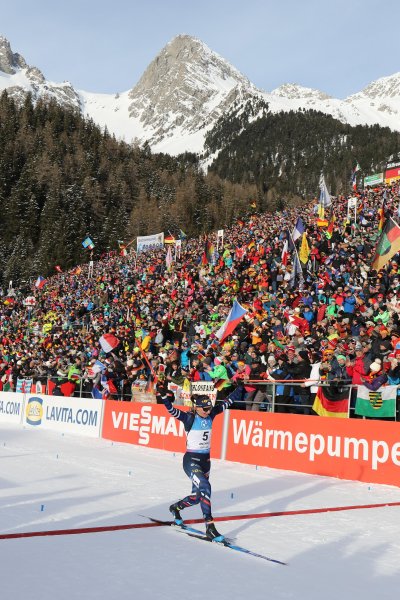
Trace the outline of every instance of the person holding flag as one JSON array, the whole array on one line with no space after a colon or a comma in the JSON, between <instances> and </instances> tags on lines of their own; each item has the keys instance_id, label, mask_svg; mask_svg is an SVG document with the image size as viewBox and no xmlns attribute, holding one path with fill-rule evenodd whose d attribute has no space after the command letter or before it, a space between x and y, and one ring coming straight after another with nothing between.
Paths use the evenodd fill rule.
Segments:
<instances>
[{"instance_id":1,"label":"person holding flag","mask_svg":"<svg viewBox=\"0 0 400 600\"><path fill-rule=\"evenodd\" d=\"M231 335L248 311L238 303L236 299L235 299L232 307L224 323L215 334L216 337L221 345L225 338Z\"/></svg>"},{"instance_id":2,"label":"person holding flag","mask_svg":"<svg viewBox=\"0 0 400 600\"><path fill-rule=\"evenodd\" d=\"M357 190L357 173L362 169L357 161L355 168L354 166L352 173L351 182L352 190L355 191Z\"/></svg>"}]
</instances>

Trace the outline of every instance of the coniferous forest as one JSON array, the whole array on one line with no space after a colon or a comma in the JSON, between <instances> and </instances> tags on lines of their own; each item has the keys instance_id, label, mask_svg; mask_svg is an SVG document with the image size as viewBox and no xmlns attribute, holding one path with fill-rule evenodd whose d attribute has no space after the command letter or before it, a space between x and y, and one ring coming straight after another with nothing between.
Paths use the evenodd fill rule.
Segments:
<instances>
[{"instance_id":1,"label":"coniferous forest","mask_svg":"<svg viewBox=\"0 0 400 600\"><path fill-rule=\"evenodd\" d=\"M247 106L244 111L234 112L219 120L206 139L208 153L212 155L222 148L211 165L211 171L233 182L255 184L260 192L265 195L269 190L272 197L278 198L293 194L302 197L312 197L318 194L320 173L324 173L331 195L349 193L352 170L358 161L365 176L382 171L390 157L400 155L400 133L378 126L349 126L328 115L315 111L304 111L272 114L264 110L261 117L252 121L252 107Z\"/></svg>"},{"instance_id":2,"label":"coniferous forest","mask_svg":"<svg viewBox=\"0 0 400 600\"><path fill-rule=\"evenodd\" d=\"M54 272L54 266L59 265L64 269L88 260L88 254L82 247L83 238L90 236L95 245L94 257L118 248L118 239L128 242L137 236L160 232L176 234L180 228L188 235L197 235L218 225L223 226L248 210L249 202L258 193L254 185L233 184L212 174L206 175L202 172L194 155L187 154L174 158L167 155L152 155L148 148L133 147L119 141L73 111L62 109L55 103L37 103L34 107L29 96L20 108L4 92L0 99L0 212L1 216L0 269L2 282L16 281L39 274L46 276Z\"/></svg>"},{"instance_id":3,"label":"coniferous forest","mask_svg":"<svg viewBox=\"0 0 400 600\"><path fill-rule=\"evenodd\" d=\"M0 278L2 282L25 280L29 277L52 275L56 264L66 269L89 259L81 245L87 235L95 243L94 258L118 247L118 239L128 243L137 236L160 232L176 234L181 229L190 236L226 227L236 219L249 213L251 202L257 200L257 210L274 210L316 195L321 169L333 194L348 192L351 170L357 160L366 174L381 170L388 158L400 151L400 134L380 127L349 127L322 113L308 112L269 114L266 110L263 117L250 122L250 113L234 114L220 120L207 138L208 152L216 157L207 174L202 169L198 157L189 153L175 157L162 154L152 154L148 145L141 148L120 141L74 111L62 108L52 101L33 104L29 95L22 105L17 105L4 91L0 98L0 202L1 226L0 249Z\"/></svg>"}]
</instances>

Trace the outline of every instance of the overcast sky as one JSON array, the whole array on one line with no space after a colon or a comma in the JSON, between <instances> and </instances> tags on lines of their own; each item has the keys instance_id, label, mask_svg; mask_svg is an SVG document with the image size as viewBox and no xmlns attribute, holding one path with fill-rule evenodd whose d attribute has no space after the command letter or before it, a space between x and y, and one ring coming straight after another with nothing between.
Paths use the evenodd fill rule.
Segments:
<instances>
[{"instance_id":1,"label":"overcast sky","mask_svg":"<svg viewBox=\"0 0 400 600\"><path fill-rule=\"evenodd\" d=\"M102 0L15 0L1 4L0 34L8 39L14 52L19 52L30 65L37 66L49 80L57 82L68 80L78 89L95 92L116 93L132 88L152 59L175 35L185 33L199 38L243 73L259 88L269 91L284 83L295 83L319 89L335 97L343 98L362 89L371 81L400 71L399 31L400 17L400 0Z\"/></svg>"}]
</instances>

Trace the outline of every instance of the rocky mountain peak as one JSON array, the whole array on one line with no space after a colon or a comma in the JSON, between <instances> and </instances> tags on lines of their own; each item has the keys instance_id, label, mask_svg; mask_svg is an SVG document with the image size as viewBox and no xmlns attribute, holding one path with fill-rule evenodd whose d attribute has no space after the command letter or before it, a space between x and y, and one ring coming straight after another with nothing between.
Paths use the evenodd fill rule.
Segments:
<instances>
[{"instance_id":1,"label":"rocky mountain peak","mask_svg":"<svg viewBox=\"0 0 400 600\"><path fill-rule=\"evenodd\" d=\"M10 75L15 74L16 70L20 68L27 68L27 65L24 59L20 54L12 52L10 44L8 40L4 37L0 35L0 71Z\"/></svg>"},{"instance_id":2,"label":"rocky mountain peak","mask_svg":"<svg viewBox=\"0 0 400 600\"><path fill-rule=\"evenodd\" d=\"M352 99L367 98L371 100L377 100L381 99L391 100L389 99L400 97L400 71L390 76L380 78L372 82L368 85L360 92L349 97L347 100Z\"/></svg>"},{"instance_id":3,"label":"rocky mountain peak","mask_svg":"<svg viewBox=\"0 0 400 600\"><path fill-rule=\"evenodd\" d=\"M192 132L214 120L216 113L220 112L228 96L231 103L234 94L242 95L244 87L248 91L253 89L256 94L256 89L245 76L198 39L188 35L178 35L167 44L150 64L135 87L129 93L130 104L129 113L131 117L139 118L144 127L150 126L164 136L173 128L179 127ZM152 141L157 141L157 132Z\"/></svg>"},{"instance_id":4,"label":"rocky mountain peak","mask_svg":"<svg viewBox=\"0 0 400 600\"><path fill-rule=\"evenodd\" d=\"M232 79L246 85L251 85L248 79L221 57L210 49L200 40L192 36L181 34L172 39L159 53L147 68L137 84L131 92L132 98L143 92L149 93L152 89L167 86L170 91L178 87L182 80L187 77L191 78L194 86L200 87L197 80L198 75L203 79L212 80L216 77L224 80Z\"/></svg>"}]
</instances>

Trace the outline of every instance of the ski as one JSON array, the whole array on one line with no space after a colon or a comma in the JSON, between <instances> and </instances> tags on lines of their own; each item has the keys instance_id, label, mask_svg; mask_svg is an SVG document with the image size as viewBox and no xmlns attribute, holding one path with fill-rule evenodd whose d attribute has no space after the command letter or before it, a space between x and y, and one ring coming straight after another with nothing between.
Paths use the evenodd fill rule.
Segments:
<instances>
[{"instance_id":1,"label":"ski","mask_svg":"<svg viewBox=\"0 0 400 600\"><path fill-rule=\"evenodd\" d=\"M179 532L184 533L190 537L223 546L232 550L239 552L274 563L287 566L287 563L278 560L255 552L246 548L237 545L225 538L225 540L221 542L216 542L208 538L202 531L184 524L184 523L178 525L173 521L165 521L146 516L150 521L162 525L174 527Z\"/></svg>"},{"instance_id":2,"label":"ski","mask_svg":"<svg viewBox=\"0 0 400 600\"><path fill-rule=\"evenodd\" d=\"M205 534L204 532L195 528L189 526L183 523L182 524L178 524L174 521L166 521L149 517L144 515L140 515L148 519L152 522L157 523L161 525L170 526L182 531L191 532L191 533L204 536Z\"/></svg>"},{"instance_id":3,"label":"ski","mask_svg":"<svg viewBox=\"0 0 400 600\"><path fill-rule=\"evenodd\" d=\"M258 558L271 562L282 565L287 566L287 563L284 562L265 555L260 554L246 548L237 545L230 542L226 539L220 542L210 539L203 534L199 535L182 529L182 533L186 533L190 537L212 543L216 545L223 546L232 550L239 552Z\"/></svg>"}]
</instances>

